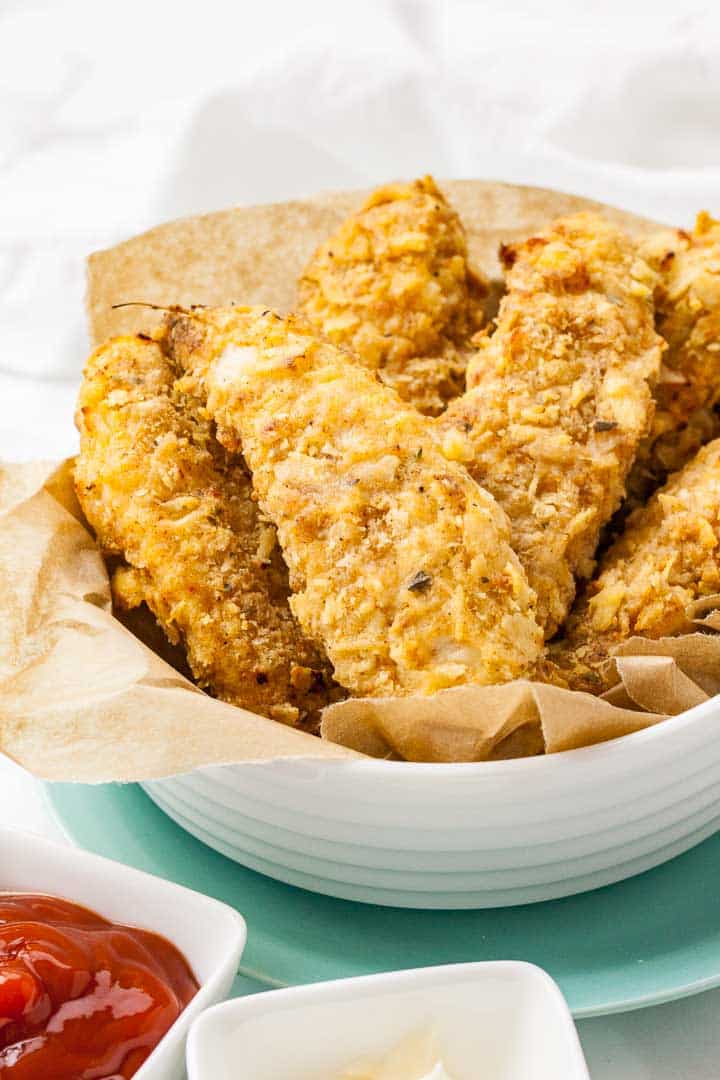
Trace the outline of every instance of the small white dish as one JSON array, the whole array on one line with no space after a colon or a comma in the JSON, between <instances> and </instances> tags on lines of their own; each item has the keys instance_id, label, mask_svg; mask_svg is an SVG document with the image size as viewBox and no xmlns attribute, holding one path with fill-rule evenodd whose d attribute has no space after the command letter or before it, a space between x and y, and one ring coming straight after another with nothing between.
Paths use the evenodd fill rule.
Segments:
<instances>
[{"instance_id":1,"label":"small white dish","mask_svg":"<svg viewBox=\"0 0 720 1080\"><path fill-rule=\"evenodd\" d=\"M455 1080L590 1080L570 1011L557 985L542 969L527 963L510 961L463 964L411 970L304 986L229 1001L204 1013L192 1026L187 1048L188 1080L338 1080L349 1067L381 1059L408 1037L431 1028L436 1036L446 1071Z\"/></svg>"},{"instance_id":2,"label":"small white dish","mask_svg":"<svg viewBox=\"0 0 720 1080\"><path fill-rule=\"evenodd\" d=\"M198 992L135 1076L135 1080L176 1080L183 1075L185 1044L191 1023L204 1009L224 999L231 987L247 939L244 919L232 908L208 897L93 854L14 829L0 828L0 892L32 892L56 896L83 905L112 921L149 930L164 936L182 952L189 963L200 986Z\"/></svg>"}]
</instances>

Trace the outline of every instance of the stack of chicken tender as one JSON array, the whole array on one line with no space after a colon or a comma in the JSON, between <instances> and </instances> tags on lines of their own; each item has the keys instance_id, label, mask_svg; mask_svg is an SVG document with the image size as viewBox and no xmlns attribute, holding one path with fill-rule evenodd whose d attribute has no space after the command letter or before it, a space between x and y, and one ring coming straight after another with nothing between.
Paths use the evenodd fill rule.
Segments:
<instances>
[{"instance_id":1,"label":"stack of chicken tender","mask_svg":"<svg viewBox=\"0 0 720 1080\"><path fill-rule=\"evenodd\" d=\"M599 694L610 687L608 659L616 645L634 635L656 638L691 630L691 604L720 590L720 388L720 224L701 213L693 233L667 230L638 244L597 214L582 213L550 223L543 232L500 250L507 286L494 322L483 325L488 283L469 263L463 224L431 178L381 188L317 250L298 282L295 311L285 317L263 307L173 308L153 336L116 337L96 350L87 363L76 416L82 440L75 475L78 498L104 552L114 557L113 594L118 608L148 607L171 642L182 645L196 682L220 699L315 733L324 707L347 696L420 696L463 684L491 685L526 678Z\"/></svg>"}]
</instances>

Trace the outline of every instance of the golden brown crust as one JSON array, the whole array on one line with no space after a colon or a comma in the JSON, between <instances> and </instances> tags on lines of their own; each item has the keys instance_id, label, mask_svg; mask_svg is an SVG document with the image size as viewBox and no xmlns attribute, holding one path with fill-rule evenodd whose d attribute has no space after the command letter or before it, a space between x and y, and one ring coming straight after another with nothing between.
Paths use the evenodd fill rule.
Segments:
<instances>
[{"instance_id":1,"label":"golden brown crust","mask_svg":"<svg viewBox=\"0 0 720 1080\"><path fill-rule=\"evenodd\" d=\"M549 638L560 626L572 602L576 578L590 576L599 534L624 495L626 477L641 439L649 429L653 408L651 386L659 371L663 343L654 331L651 301L655 278L627 237L596 214L584 213L558 220L549 230L503 252L507 268L507 293L500 306L496 329L469 364L467 394L451 404L438 423L447 456L465 462L472 476L493 494L511 518L514 546L538 596L538 618Z\"/></svg>"},{"instance_id":2,"label":"golden brown crust","mask_svg":"<svg viewBox=\"0 0 720 1080\"><path fill-rule=\"evenodd\" d=\"M669 347L664 357L661 374L655 389L656 411L650 434L643 443L628 482L630 502L637 506L673 472L683 467L703 444L720 435L720 421L712 408L720 401L720 224L705 213L700 213L693 234L680 230L664 231L651 237L642 245L641 254L658 273L658 284L655 291L656 325Z\"/></svg>"},{"instance_id":3,"label":"golden brown crust","mask_svg":"<svg viewBox=\"0 0 720 1080\"><path fill-rule=\"evenodd\" d=\"M411 183L386 185L373 193L358 212L349 217L332 237L318 248L299 281L298 310L334 344L348 347L358 358L419 410L435 416L464 389L465 368L470 349L469 338L480 327L486 283L468 267L466 236L459 218L429 176Z\"/></svg>"},{"instance_id":4,"label":"golden brown crust","mask_svg":"<svg viewBox=\"0 0 720 1080\"><path fill-rule=\"evenodd\" d=\"M219 437L233 449L241 443L261 506L277 526L295 594L290 604L308 635L324 643L340 682L357 695L392 695L427 693L456 684L505 682L525 673L542 652L542 637L534 618L534 596L508 541L508 521L493 499L470 479L463 468L445 460L425 419L345 352L318 338L302 318L283 319L260 308L225 308L172 316L168 330L169 349L189 371L189 382L208 391L208 409L218 423Z\"/></svg>"},{"instance_id":5,"label":"golden brown crust","mask_svg":"<svg viewBox=\"0 0 720 1080\"><path fill-rule=\"evenodd\" d=\"M86 366L76 417L82 443L75 474L78 499L105 552L123 555L130 567L118 570L113 579L115 601L128 608L147 602L172 643L183 642L196 680L224 700L289 723L317 724L319 708L338 696L322 653L303 636L290 610L287 571L277 546L274 527L262 517L253 499L249 474L240 458L230 458L213 436L210 423L197 402L177 388L174 370L158 343L139 337L113 339L94 353Z\"/></svg>"},{"instance_id":6,"label":"golden brown crust","mask_svg":"<svg viewBox=\"0 0 720 1080\"><path fill-rule=\"evenodd\" d=\"M623 534L603 557L596 577L589 585L568 620L565 639L553 650L553 657L572 688L596 692L606 689L600 669L615 645L635 635L653 639L692 630L688 607L700 598L720 592L720 440L715 440L699 452L683 470L673 475L665 486L629 517Z\"/></svg>"}]
</instances>

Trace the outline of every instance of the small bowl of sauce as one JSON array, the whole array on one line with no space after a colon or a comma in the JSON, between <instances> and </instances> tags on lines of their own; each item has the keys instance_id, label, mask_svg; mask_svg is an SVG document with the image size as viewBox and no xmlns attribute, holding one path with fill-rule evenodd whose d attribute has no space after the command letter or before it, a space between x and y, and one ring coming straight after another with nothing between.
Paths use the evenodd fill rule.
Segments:
<instances>
[{"instance_id":1,"label":"small bowl of sauce","mask_svg":"<svg viewBox=\"0 0 720 1080\"><path fill-rule=\"evenodd\" d=\"M546 973L533 965L514 961L492 961L391 972L282 989L231 1000L207 1010L193 1024L187 1046L188 1080L470 1080L590 1080L572 1017L558 987Z\"/></svg>"},{"instance_id":2,"label":"small bowl of sauce","mask_svg":"<svg viewBox=\"0 0 720 1080\"><path fill-rule=\"evenodd\" d=\"M115 923L71 901L43 895L0 893L0 1080L102 1080L126 1080L135 1074L198 991L198 983L183 953L157 933Z\"/></svg>"},{"instance_id":3,"label":"small bowl of sauce","mask_svg":"<svg viewBox=\"0 0 720 1080\"><path fill-rule=\"evenodd\" d=\"M0 1080L177 1080L183 1073L186 1040L192 1022L202 1011L224 999L230 991L245 944L247 929L240 913L210 897L86 851L0 825Z\"/></svg>"}]
</instances>

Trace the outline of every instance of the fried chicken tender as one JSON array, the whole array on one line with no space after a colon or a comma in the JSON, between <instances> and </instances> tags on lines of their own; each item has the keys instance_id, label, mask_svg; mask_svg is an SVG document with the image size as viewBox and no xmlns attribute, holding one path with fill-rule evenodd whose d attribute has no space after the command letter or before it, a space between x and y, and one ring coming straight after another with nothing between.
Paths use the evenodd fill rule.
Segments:
<instances>
[{"instance_id":1,"label":"fried chicken tender","mask_svg":"<svg viewBox=\"0 0 720 1080\"><path fill-rule=\"evenodd\" d=\"M649 436L643 443L628 481L630 503L638 505L673 472L683 467L700 447L720 433L720 421L713 409L720 399L720 221L715 221L706 213L700 213L692 235L682 230L664 231L649 238L641 248L641 254L658 273L658 284L655 291L656 327L669 345L655 390L656 412Z\"/></svg>"},{"instance_id":2,"label":"fried chicken tender","mask_svg":"<svg viewBox=\"0 0 720 1080\"><path fill-rule=\"evenodd\" d=\"M468 390L436 421L447 457L465 463L472 476L493 494L511 519L513 545L538 596L538 618L548 638L560 627L574 598L576 579L590 576L600 531L620 503L639 442L648 433L653 411L651 386L659 371L663 344L653 328L652 296L656 278L628 238L594 213L581 213L558 221L547 231L501 252L507 269L507 292L501 304L494 334L484 340L468 368Z\"/></svg>"},{"instance_id":3,"label":"fried chicken tender","mask_svg":"<svg viewBox=\"0 0 720 1080\"><path fill-rule=\"evenodd\" d=\"M472 481L463 468L445 459L426 420L348 354L317 336L302 317L283 318L260 308L224 308L173 315L168 326L171 353L189 372L189 381L206 389L208 409L218 424L219 437L232 450L242 447L261 507L276 525L295 593L290 604L308 636L324 644L340 683L357 695L427 694L459 683L501 683L526 673L542 651L542 635L534 619L534 596L510 544L508 520L492 498Z\"/></svg>"},{"instance_id":4,"label":"fried chicken tender","mask_svg":"<svg viewBox=\"0 0 720 1080\"><path fill-rule=\"evenodd\" d=\"M335 235L318 248L299 281L298 308L318 330L334 344L346 346L384 381L423 413L436 415L463 390L470 337L482 324L482 300L486 292L486 282L468 266L465 232L458 216L429 176L411 183L386 185L373 193L358 213L345 220Z\"/></svg>"},{"instance_id":5,"label":"fried chicken tender","mask_svg":"<svg viewBox=\"0 0 720 1080\"><path fill-rule=\"evenodd\" d=\"M123 556L129 565L115 573L115 600L129 608L146 601L172 643L183 642L195 679L221 699L288 723L317 724L319 708L338 696L326 658L303 635L289 608L288 574L277 545L274 526L262 518L254 501L249 474L241 459L232 459L216 440L198 402L178 391L175 374L159 343L138 337L115 338L95 351L86 366L76 417L82 443L74 475L79 501L105 552Z\"/></svg>"},{"instance_id":6,"label":"fried chicken tender","mask_svg":"<svg viewBox=\"0 0 720 1080\"><path fill-rule=\"evenodd\" d=\"M572 688L598 693L608 688L600 671L613 646L635 635L653 639L692 630L688 609L693 602L720 591L720 438L703 448L683 470L673 475L665 486L628 518L624 532L602 558L598 573L568 619L566 637L553 649L553 659Z\"/></svg>"}]
</instances>

